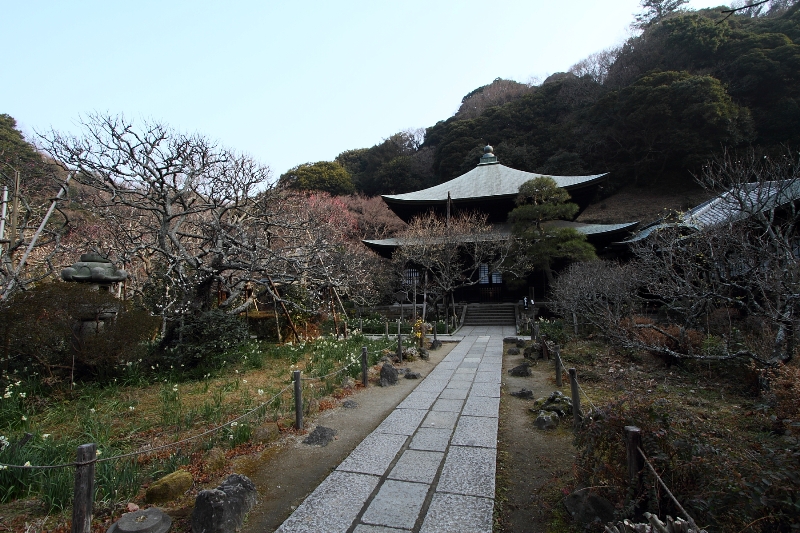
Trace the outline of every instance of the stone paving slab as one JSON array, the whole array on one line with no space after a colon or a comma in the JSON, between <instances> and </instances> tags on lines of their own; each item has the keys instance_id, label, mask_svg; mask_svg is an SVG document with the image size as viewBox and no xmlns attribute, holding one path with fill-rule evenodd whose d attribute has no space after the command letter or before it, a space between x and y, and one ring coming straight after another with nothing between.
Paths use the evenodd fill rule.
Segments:
<instances>
[{"instance_id":1,"label":"stone paving slab","mask_svg":"<svg viewBox=\"0 0 800 533\"><path fill-rule=\"evenodd\" d=\"M457 399L439 398L434 404L432 408L433 411L445 411L460 412L464 403L464 399Z\"/></svg>"},{"instance_id":2,"label":"stone paving slab","mask_svg":"<svg viewBox=\"0 0 800 533\"><path fill-rule=\"evenodd\" d=\"M396 407L399 409L423 409L427 410L431 407L438 397L438 393L432 392L428 393L424 392L418 393L416 391L409 394L407 398Z\"/></svg>"},{"instance_id":3,"label":"stone paving slab","mask_svg":"<svg viewBox=\"0 0 800 533\"><path fill-rule=\"evenodd\" d=\"M411 530L391 528L388 527L360 524L354 529L354 533L411 533Z\"/></svg>"},{"instance_id":4,"label":"stone paving slab","mask_svg":"<svg viewBox=\"0 0 800 533\"><path fill-rule=\"evenodd\" d=\"M465 373L457 373L452 376L449 381L449 385L447 386L451 386L456 382L466 382L471 383L475 379L476 373L467 372Z\"/></svg>"},{"instance_id":5,"label":"stone paving slab","mask_svg":"<svg viewBox=\"0 0 800 533\"><path fill-rule=\"evenodd\" d=\"M492 533L492 527L493 499L442 493L435 493L419 533Z\"/></svg>"},{"instance_id":6,"label":"stone paving slab","mask_svg":"<svg viewBox=\"0 0 800 533\"><path fill-rule=\"evenodd\" d=\"M372 501L360 520L365 523L390 527L409 529L413 528L422 507L429 488L427 484L417 483L388 479L381 486L378 493Z\"/></svg>"},{"instance_id":7,"label":"stone paving slab","mask_svg":"<svg viewBox=\"0 0 800 533\"><path fill-rule=\"evenodd\" d=\"M434 451L440 451L444 452L447 448L452 433L452 429L442 428L419 428L414 436L409 447L412 449Z\"/></svg>"},{"instance_id":8,"label":"stone paving slab","mask_svg":"<svg viewBox=\"0 0 800 533\"><path fill-rule=\"evenodd\" d=\"M502 371L481 371L479 370L476 374L474 380L475 383L495 383L499 385L502 380Z\"/></svg>"},{"instance_id":9,"label":"stone paving slab","mask_svg":"<svg viewBox=\"0 0 800 533\"><path fill-rule=\"evenodd\" d=\"M437 428L454 429L459 416L458 412L440 411L430 411L422 423L422 427L429 428Z\"/></svg>"},{"instance_id":10,"label":"stone paving slab","mask_svg":"<svg viewBox=\"0 0 800 533\"><path fill-rule=\"evenodd\" d=\"M449 384L449 379L441 379L432 380L426 379L416 387L414 392L430 392L438 394Z\"/></svg>"},{"instance_id":11,"label":"stone paving slab","mask_svg":"<svg viewBox=\"0 0 800 533\"><path fill-rule=\"evenodd\" d=\"M335 471L326 478L320 485L294 512L278 529L278 533L288 532L297 533L318 533L324 531L328 533L344 533L349 529L359 513L364 503L379 483L379 478L375 476Z\"/></svg>"},{"instance_id":12,"label":"stone paving slab","mask_svg":"<svg viewBox=\"0 0 800 533\"><path fill-rule=\"evenodd\" d=\"M470 374L474 375L477 371L477 368L461 367L459 367L459 368L455 370L455 374Z\"/></svg>"},{"instance_id":13,"label":"stone paving slab","mask_svg":"<svg viewBox=\"0 0 800 533\"><path fill-rule=\"evenodd\" d=\"M500 396L500 387L495 383L474 383L472 388L470 392L470 396L496 397L499 398Z\"/></svg>"},{"instance_id":14,"label":"stone paving slab","mask_svg":"<svg viewBox=\"0 0 800 533\"><path fill-rule=\"evenodd\" d=\"M338 471L344 471L382 476L387 470L389 465L403 446L408 438L404 435L397 435L372 433L364 439L337 468Z\"/></svg>"},{"instance_id":15,"label":"stone paving slab","mask_svg":"<svg viewBox=\"0 0 800 533\"><path fill-rule=\"evenodd\" d=\"M376 433L384 433L411 436L429 411L426 409L395 409L375 430Z\"/></svg>"},{"instance_id":16,"label":"stone paving slab","mask_svg":"<svg viewBox=\"0 0 800 533\"><path fill-rule=\"evenodd\" d=\"M435 477L444 456L444 452L408 449L403 453L388 477L392 479L422 483L431 484Z\"/></svg>"},{"instance_id":17,"label":"stone paving slab","mask_svg":"<svg viewBox=\"0 0 800 533\"><path fill-rule=\"evenodd\" d=\"M494 498L495 486L496 462L496 450L492 449L455 446L451 446L448 450L447 455L437 487L437 492L445 492L490 498Z\"/></svg>"},{"instance_id":18,"label":"stone paving slab","mask_svg":"<svg viewBox=\"0 0 800 533\"><path fill-rule=\"evenodd\" d=\"M467 400L460 414L468 416L498 417L499 413L499 406L500 398L471 396Z\"/></svg>"},{"instance_id":19,"label":"stone paving slab","mask_svg":"<svg viewBox=\"0 0 800 533\"><path fill-rule=\"evenodd\" d=\"M464 389L445 388L439 396L440 399L465 400L468 394L468 390Z\"/></svg>"},{"instance_id":20,"label":"stone paving slab","mask_svg":"<svg viewBox=\"0 0 800 533\"><path fill-rule=\"evenodd\" d=\"M459 377L463 376L467 376L467 379L457 379L451 380L447 387L444 390L460 389L467 390L471 388L472 384L472 377L465 374L458 374Z\"/></svg>"},{"instance_id":21,"label":"stone paving slab","mask_svg":"<svg viewBox=\"0 0 800 533\"><path fill-rule=\"evenodd\" d=\"M452 440L452 445L459 446L466 446L490 448L496 448L497 444L497 437L498 419L490 417L468 416L460 416Z\"/></svg>"}]
</instances>

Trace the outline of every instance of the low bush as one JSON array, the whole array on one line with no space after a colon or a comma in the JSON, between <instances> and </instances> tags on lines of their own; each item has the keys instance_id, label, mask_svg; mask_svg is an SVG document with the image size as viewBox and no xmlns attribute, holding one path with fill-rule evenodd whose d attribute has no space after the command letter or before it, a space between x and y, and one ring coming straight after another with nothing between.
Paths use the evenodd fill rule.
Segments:
<instances>
[{"instance_id":1,"label":"low bush","mask_svg":"<svg viewBox=\"0 0 800 533\"><path fill-rule=\"evenodd\" d=\"M781 446L767 435L750 435L743 431L737 434L723 424L710 419L701 422L693 412L665 399L642 398L630 395L606 404L584 421L575 438L579 453L576 463L577 480L580 485L594 487L616 504L620 518L631 518L636 504L655 514L677 516L679 512L673 502L661 489L647 468L643 471L645 494L635 494L629 483L625 460L624 426L633 425L641 429L642 447L655 469L698 524L707 524L708 531L739 531L749 525L751 531L792 531L800 525L800 451L797 446Z\"/></svg>"},{"instance_id":2,"label":"low bush","mask_svg":"<svg viewBox=\"0 0 800 533\"><path fill-rule=\"evenodd\" d=\"M225 364L231 364L239 361L234 359L238 353L235 349L249 341L249 334L246 323L239 317L216 309L193 315L187 315L174 325L161 343L160 351L156 353L162 365L193 371L202 372L219 369Z\"/></svg>"}]
</instances>

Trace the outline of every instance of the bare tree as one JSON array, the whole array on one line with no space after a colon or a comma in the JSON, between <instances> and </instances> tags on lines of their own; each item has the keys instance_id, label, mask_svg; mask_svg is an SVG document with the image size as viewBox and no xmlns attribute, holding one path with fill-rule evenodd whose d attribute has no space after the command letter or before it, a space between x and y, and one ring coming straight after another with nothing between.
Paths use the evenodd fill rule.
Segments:
<instances>
[{"instance_id":1,"label":"bare tree","mask_svg":"<svg viewBox=\"0 0 800 533\"><path fill-rule=\"evenodd\" d=\"M61 205L70 180L72 176L61 172L57 165L44 161L38 167L33 183L29 183L17 168L3 161L0 173L5 182L6 172L16 176L10 181L12 198L3 205L3 230L0 243L0 302L5 303L17 292L52 275L62 257L64 248L62 244L70 229L70 219L68 211Z\"/></svg>"},{"instance_id":2,"label":"bare tree","mask_svg":"<svg viewBox=\"0 0 800 533\"><path fill-rule=\"evenodd\" d=\"M90 196L91 208L111 230L115 242L99 243L112 248L117 260L124 264L142 262L148 274L160 269L175 299L175 307L193 306L206 309L210 303L212 286L224 272L256 270L247 247L253 245L252 237L241 234L242 223L251 215L256 191L268 183L269 170L250 159L219 147L201 136L182 134L157 123L145 123L138 127L121 117L93 115L82 123L84 131L82 138L53 132L42 137L45 149L68 170L76 173L80 182L96 190L97 194Z\"/></svg>"},{"instance_id":3,"label":"bare tree","mask_svg":"<svg viewBox=\"0 0 800 533\"><path fill-rule=\"evenodd\" d=\"M481 87L471 92L463 98L460 106L455 115L460 118L474 118L478 116L490 107L501 105L511 101L534 90L531 85L517 82L512 80L508 80L497 78L490 84Z\"/></svg>"},{"instance_id":4,"label":"bare tree","mask_svg":"<svg viewBox=\"0 0 800 533\"><path fill-rule=\"evenodd\" d=\"M436 287L435 292L451 300L446 304L453 304L453 294L456 289L479 284L481 266L485 265L489 272L508 271L514 242L511 236L502 234L486 222L486 216L474 213L464 213L447 220L430 212L412 220L407 229L398 235L399 245L392 258L399 272L404 272L407 267L419 269L421 274L427 272L431 283Z\"/></svg>"},{"instance_id":5,"label":"bare tree","mask_svg":"<svg viewBox=\"0 0 800 533\"><path fill-rule=\"evenodd\" d=\"M574 314L594 326L602 332L619 327L620 323L636 311L640 305L636 294L640 284L634 264L621 264L616 262L595 260L591 261L574 263L558 276L553 285L551 294L553 310L563 316Z\"/></svg>"},{"instance_id":6,"label":"bare tree","mask_svg":"<svg viewBox=\"0 0 800 533\"><path fill-rule=\"evenodd\" d=\"M620 47L616 47L600 51L592 54L570 67L568 71L578 77L588 76L598 84L604 84L608 75L610 69L619 55L620 51Z\"/></svg>"}]
</instances>

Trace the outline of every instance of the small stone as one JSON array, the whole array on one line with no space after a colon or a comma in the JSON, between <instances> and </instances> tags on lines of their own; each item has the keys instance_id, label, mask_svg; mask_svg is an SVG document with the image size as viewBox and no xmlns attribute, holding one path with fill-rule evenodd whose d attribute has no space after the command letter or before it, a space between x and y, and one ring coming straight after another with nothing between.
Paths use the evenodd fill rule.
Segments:
<instances>
[{"instance_id":1,"label":"small stone","mask_svg":"<svg viewBox=\"0 0 800 533\"><path fill-rule=\"evenodd\" d=\"M232 474L216 489L199 491L191 519L192 533L235 533L242 525L246 514L256 503L257 492L254 484L246 476L238 474Z\"/></svg>"},{"instance_id":2,"label":"small stone","mask_svg":"<svg viewBox=\"0 0 800 533\"><path fill-rule=\"evenodd\" d=\"M523 377L530 376L531 374L530 366L528 363L524 363L516 367L512 368L509 372L512 376Z\"/></svg>"},{"instance_id":3,"label":"small stone","mask_svg":"<svg viewBox=\"0 0 800 533\"><path fill-rule=\"evenodd\" d=\"M134 504L127 504L136 506L137 510L123 514L118 521L113 524L108 530L108 533L166 533L170 528L172 524L172 519L162 511L154 506L144 510L138 510L138 506Z\"/></svg>"},{"instance_id":4,"label":"small stone","mask_svg":"<svg viewBox=\"0 0 800 533\"><path fill-rule=\"evenodd\" d=\"M552 412L544 411L538 411L538 415L534 422L534 426L538 429L542 430L553 429L557 427L559 422L559 418L557 414ZM537 412L533 410L535 409L531 409L532 412Z\"/></svg>"},{"instance_id":5,"label":"small stone","mask_svg":"<svg viewBox=\"0 0 800 533\"><path fill-rule=\"evenodd\" d=\"M398 370L388 363L384 363L381 369L380 374L380 385L384 387L397 384L398 378Z\"/></svg>"},{"instance_id":6,"label":"small stone","mask_svg":"<svg viewBox=\"0 0 800 533\"><path fill-rule=\"evenodd\" d=\"M530 390L524 388L516 392L512 392L511 395L520 398L525 399L529 399L533 397L533 392Z\"/></svg>"},{"instance_id":7,"label":"small stone","mask_svg":"<svg viewBox=\"0 0 800 533\"><path fill-rule=\"evenodd\" d=\"M519 348L515 347L512 347L507 350L507 354L510 355L518 355L521 353Z\"/></svg>"},{"instance_id":8,"label":"small stone","mask_svg":"<svg viewBox=\"0 0 800 533\"><path fill-rule=\"evenodd\" d=\"M148 503L161 503L171 501L176 499L190 489L194 481L192 475L187 471L181 469L163 477L154 483L146 490L145 501Z\"/></svg>"},{"instance_id":9,"label":"small stone","mask_svg":"<svg viewBox=\"0 0 800 533\"><path fill-rule=\"evenodd\" d=\"M215 472L221 470L225 467L227 460L225 453L220 447L215 447L207 452L205 460L209 470L212 472Z\"/></svg>"},{"instance_id":10,"label":"small stone","mask_svg":"<svg viewBox=\"0 0 800 533\"><path fill-rule=\"evenodd\" d=\"M341 388L346 390L350 390L354 388L356 383L354 379L353 378L349 376L345 376L342 381Z\"/></svg>"},{"instance_id":11,"label":"small stone","mask_svg":"<svg viewBox=\"0 0 800 533\"><path fill-rule=\"evenodd\" d=\"M442 342L437 339L435 340L433 340L430 344L430 350L435 350L441 347L442 346Z\"/></svg>"},{"instance_id":12,"label":"small stone","mask_svg":"<svg viewBox=\"0 0 800 533\"><path fill-rule=\"evenodd\" d=\"M420 379L421 375L420 373L409 371L408 370L405 374L405 378L408 379Z\"/></svg>"},{"instance_id":13,"label":"small stone","mask_svg":"<svg viewBox=\"0 0 800 533\"><path fill-rule=\"evenodd\" d=\"M582 524L589 524L594 523L601 524L605 524L613 520L614 516L614 507L608 500L596 494L585 489L580 489L567 496L564 500L564 504L574 520Z\"/></svg>"},{"instance_id":14,"label":"small stone","mask_svg":"<svg viewBox=\"0 0 800 533\"><path fill-rule=\"evenodd\" d=\"M322 426L317 426L303 441L304 444L325 447L333 440L337 433L337 431L333 429Z\"/></svg>"},{"instance_id":15,"label":"small stone","mask_svg":"<svg viewBox=\"0 0 800 533\"><path fill-rule=\"evenodd\" d=\"M342 407L346 409L353 409L358 407L358 403L353 400L349 399L347 400L346 400L342 403Z\"/></svg>"},{"instance_id":16,"label":"small stone","mask_svg":"<svg viewBox=\"0 0 800 533\"><path fill-rule=\"evenodd\" d=\"M267 422L255 429L252 439L255 442L261 444L266 444L278 439L280 436L280 431L276 423L272 422Z\"/></svg>"}]
</instances>

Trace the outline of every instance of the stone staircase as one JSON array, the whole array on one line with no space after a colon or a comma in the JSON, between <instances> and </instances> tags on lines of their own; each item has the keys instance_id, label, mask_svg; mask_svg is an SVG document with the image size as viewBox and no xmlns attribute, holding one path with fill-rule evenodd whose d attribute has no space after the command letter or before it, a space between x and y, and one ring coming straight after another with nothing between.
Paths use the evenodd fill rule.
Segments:
<instances>
[{"instance_id":1,"label":"stone staircase","mask_svg":"<svg viewBox=\"0 0 800 533\"><path fill-rule=\"evenodd\" d=\"M463 326L516 326L515 304L469 304L467 308Z\"/></svg>"}]
</instances>

